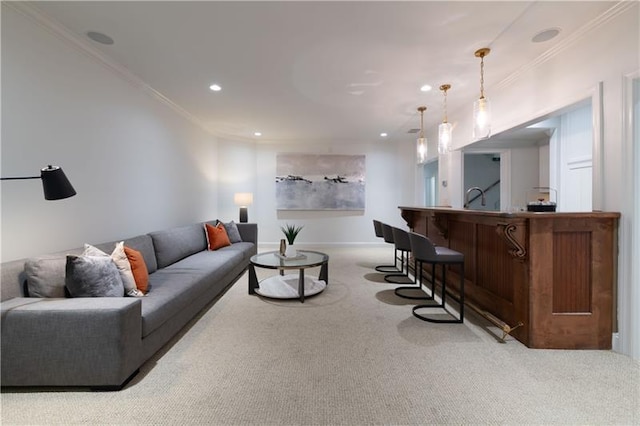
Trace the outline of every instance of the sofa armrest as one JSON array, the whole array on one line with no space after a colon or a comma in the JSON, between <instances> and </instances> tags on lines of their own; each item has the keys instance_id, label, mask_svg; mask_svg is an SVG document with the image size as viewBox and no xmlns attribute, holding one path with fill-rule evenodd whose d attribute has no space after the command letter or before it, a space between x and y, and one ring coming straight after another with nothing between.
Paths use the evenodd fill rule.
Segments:
<instances>
[{"instance_id":1,"label":"sofa armrest","mask_svg":"<svg viewBox=\"0 0 640 426\"><path fill-rule=\"evenodd\" d=\"M258 228L256 223L237 223L238 230L243 241L244 242L253 242L257 247L258 243Z\"/></svg>"},{"instance_id":2,"label":"sofa armrest","mask_svg":"<svg viewBox=\"0 0 640 426\"><path fill-rule=\"evenodd\" d=\"M78 386L119 387L139 368L141 357L141 301L134 298L106 298L45 299L37 298L14 298L1 303L1 386Z\"/></svg>"}]
</instances>

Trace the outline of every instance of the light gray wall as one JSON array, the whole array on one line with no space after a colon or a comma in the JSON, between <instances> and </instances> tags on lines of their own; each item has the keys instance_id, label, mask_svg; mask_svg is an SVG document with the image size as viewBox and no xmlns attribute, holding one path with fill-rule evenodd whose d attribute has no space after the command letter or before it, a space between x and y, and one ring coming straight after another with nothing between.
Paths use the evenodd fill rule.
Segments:
<instances>
[{"instance_id":1,"label":"light gray wall","mask_svg":"<svg viewBox=\"0 0 640 426\"><path fill-rule=\"evenodd\" d=\"M413 182L418 171L413 156L413 145L395 143L388 140L346 144L328 142L311 145L303 144L280 144L267 141L256 142L252 147L236 141L220 141L220 161L221 181L230 188L220 189L219 208L221 219L231 218L237 221L238 209L233 204L233 192L254 192L254 203L249 208L249 221L259 223L259 241L264 244L275 244L283 237L280 227L286 223L303 225L304 229L296 240L296 244L353 244L382 242L374 236L373 218L396 226L407 227L398 210L399 205L414 205L413 192ZM276 161L277 153L301 153L361 155L366 156L366 198L364 211L288 211L276 209L275 189Z\"/></svg>"},{"instance_id":2,"label":"light gray wall","mask_svg":"<svg viewBox=\"0 0 640 426\"><path fill-rule=\"evenodd\" d=\"M44 201L40 180L1 182L1 260L5 261L80 246L85 242L98 243L214 217L217 213L217 144L215 139L167 106L65 40L54 35L2 3L2 127L1 156L2 176L39 176L39 170L48 164L61 165L79 195L65 200Z\"/></svg>"},{"instance_id":3,"label":"light gray wall","mask_svg":"<svg viewBox=\"0 0 640 426\"><path fill-rule=\"evenodd\" d=\"M511 207L515 210L526 209L527 204L536 193L541 191L535 190L533 188L539 186L539 173L540 169L539 160L539 148L534 146L514 149L511 150ZM553 194L550 199L555 200L555 194Z\"/></svg>"}]
</instances>

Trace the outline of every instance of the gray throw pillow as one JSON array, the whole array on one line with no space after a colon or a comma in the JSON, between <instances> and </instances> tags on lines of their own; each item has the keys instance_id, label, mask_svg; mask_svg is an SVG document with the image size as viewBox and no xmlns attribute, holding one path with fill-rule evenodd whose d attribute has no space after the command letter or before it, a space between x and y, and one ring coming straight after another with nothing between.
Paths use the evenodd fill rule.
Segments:
<instances>
[{"instance_id":1,"label":"gray throw pillow","mask_svg":"<svg viewBox=\"0 0 640 426\"><path fill-rule=\"evenodd\" d=\"M66 259L64 255L59 256L44 256L36 258L31 258L26 261L24 267L27 280L28 293L30 297L55 298L65 298L65 269Z\"/></svg>"},{"instance_id":2,"label":"gray throw pillow","mask_svg":"<svg viewBox=\"0 0 640 426\"><path fill-rule=\"evenodd\" d=\"M66 263L66 276L65 283L71 297L124 297L124 286L117 267L110 257L102 256L76 256L68 255Z\"/></svg>"},{"instance_id":3,"label":"gray throw pillow","mask_svg":"<svg viewBox=\"0 0 640 426\"><path fill-rule=\"evenodd\" d=\"M218 223L222 223L227 233L230 242L232 243L243 242L236 224L234 221L228 222L230 223L225 223L218 220Z\"/></svg>"}]
</instances>

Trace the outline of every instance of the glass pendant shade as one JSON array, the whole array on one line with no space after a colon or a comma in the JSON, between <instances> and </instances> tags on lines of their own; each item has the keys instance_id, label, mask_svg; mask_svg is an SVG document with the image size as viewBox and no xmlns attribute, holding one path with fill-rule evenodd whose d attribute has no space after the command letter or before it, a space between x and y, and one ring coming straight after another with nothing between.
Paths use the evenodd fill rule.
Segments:
<instances>
[{"instance_id":1,"label":"glass pendant shade","mask_svg":"<svg viewBox=\"0 0 640 426\"><path fill-rule=\"evenodd\" d=\"M449 122L444 122L439 125L438 154L443 155L449 153L451 149L452 131L452 126Z\"/></svg>"},{"instance_id":2,"label":"glass pendant shade","mask_svg":"<svg viewBox=\"0 0 640 426\"><path fill-rule=\"evenodd\" d=\"M426 163L427 157L427 139L423 137L421 137L417 139L417 162L418 164L422 164Z\"/></svg>"},{"instance_id":3,"label":"glass pendant shade","mask_svg":"<svg viewBox=\"0 0 640 426\"><path fill-rule=\"evenodd\" d=\"M490 102L485 98L483 97L478 99L474 102L473 115L473 139L485 139L489 137L491 133L491 107Z\"/></svg>"},{"instance_id":4,"label":"glass pendant shade","mask_svg":"<svg viewBox=\"0 0 640 426\"><path fill-rule=\"evenodd\" d=\"M485 139L489 137L491 133L491 106L489 101L485 98L484 91L484 59L490 52L490 48L481 48L476 51L474 55L480 59L480 97L474 102L473 113L473 134L472 136L474 140Z\"/></svg>"},{"instance_id":5,"label":"glass pendant shade","mask_svg":"<svg viewBox=\"0 0 640 426\"><path fill-rule=\"evenodd\" d=\"M417 164L420 165L425 164L427 160L427 140L424 136L423 115L426 110L426 106L421 106L417 109L420 114L420 131L416 146L417 150L416 154L417 156Z\"/></svg>"}]
</instances>

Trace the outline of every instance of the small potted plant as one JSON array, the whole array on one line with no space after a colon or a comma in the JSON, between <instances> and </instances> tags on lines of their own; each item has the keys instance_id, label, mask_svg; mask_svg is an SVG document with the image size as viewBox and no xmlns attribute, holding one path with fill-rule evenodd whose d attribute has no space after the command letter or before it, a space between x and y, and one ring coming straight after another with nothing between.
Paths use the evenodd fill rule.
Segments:
<instances>
[{"instance_id":1,"label":"small potted plant","mask_svg":"<svg viewBox=\"0 0 640 426\"><path fill-rule=\"evenodd\" d=\"M297 254L296 250L293 246L296 238L300 231L302 230L303 226L300 226L285 224L285 226L282 226L281 229L287 239L288 245L286 248L285 255L287 257L295 257Z\"/></svg>"}]
</instances>

